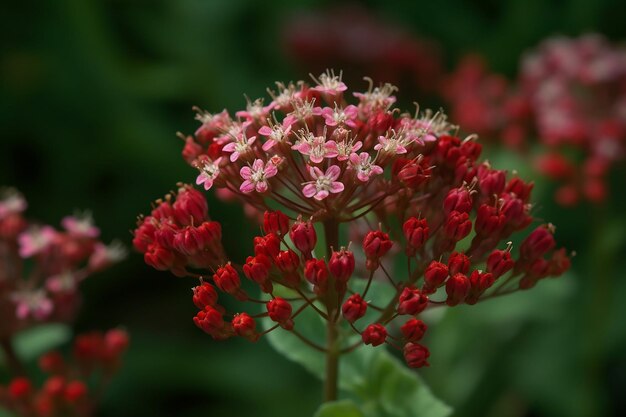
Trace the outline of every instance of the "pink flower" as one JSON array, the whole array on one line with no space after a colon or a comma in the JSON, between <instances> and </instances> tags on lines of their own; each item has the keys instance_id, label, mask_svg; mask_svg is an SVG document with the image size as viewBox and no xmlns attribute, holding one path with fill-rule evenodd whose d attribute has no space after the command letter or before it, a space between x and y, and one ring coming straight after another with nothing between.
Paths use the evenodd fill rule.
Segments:
<instances>
[{"instance_id":1,"label":"pink flower","mask_svg":"<svg viewBox=\"0 0 626 417\"><path fill-rule=\"evenodd\" d=\"M223 157L218 157L215 161L211 161L207 159L197 165L200 172L196 180L197 185L203 185L205 190L209 190L213 185L214 181L219 177L220 171L219 165Z\"/></svg>"},{"instance_id":2,"label":"pink flower","mask_svg":"<svg viewBox=\"0 0 626 417\"><path fill-rule=\"evenodd\" d=\"M263 144L262 149L267 152L274 146L278 143L288 143L288 137L291 131L291 124L285 125L276 124L271 126L263 126L259 129L258 134L265 136L269 139Z\"/></svg>"},{"instance_id":3,"label":"pink flower","mask_svg":"<svg viewBox=\"0 0 626 417\"><path fill-rule=\"evenodd\" d=\"M90 238L96 238L100 235L100 230L94 225L92 217L90 213L86 213L79 216L68 216L62 219L61 225L72 235L79 237Z\"/></svg>"},{"instance_id":4,"label":"pink flower","mask_svg":"<svg viewBox=\"0 0 626 417\"><path fill-rule=\"evenodd\" d=\"M271 163L265 164L261 159L256 159L251 167L245 166L241 168L240 173L241 176L244 180L240 187L240 192L249 193L255 190L260 193L267 191L268 187L267 179L275 176L278 172L277 167Z\"/></svg>"},{"instance_id":5,"label":"pink flower","mask_svg":"<svg viewBox=\"0 0 626 417\"><path fill-rule=\"evenodd\" d=\"M335 165L331 165L324 174L318 167L309 167L309 174L315 180L308 183L306 183L302 191L305 197L309 198L313 197L317 200L322 200L329 196L330 193L341 193L344 189L344 184L336 180L340 177L341 171L339 167Z\"/></svg>"},{"instance_id":6,"label":"pink flower","mask_svg":"<svg viewBox=\"0 0 626 417\"><path fill-rule=\"evenodd\" d=\"M355 119L356 120L358 116L358 108L352 104L342 109L337 107L333 108L329 107L322 108L318 107L314 109L314 113L323 117L327 126L335 126L344 124L355 129L356 125Z\"/></svg>"},{"instance_id":7,"label":"pink flower","mask_svg":"<svg viewBox=\"0 0 626 417\"><path fill-rule=\"evenodd\" d=\"M325 134L321 136L314 136L311 132L306 133L301 133L298 135L299 139L297 143L291 147L304 155L309 156L310 161L317 164L322 162L324 158L335 158L338 154L336 141L326 141Z\"/></svg>"},{"instance_id":8,"label":"pink flower","mask_svg":"<svg viewBox=\"0 0 626 417\"><path fill-rule=\"evenodd\" d=\"M46 281L46 288L52 293L65 293L72 292L76 289L77 279L71 272L67 271L66 272L56 275L49 277Z\"/></svg>"},{"instance_id":9,"label":"pink flower","mask_svg":"<svg viewBox=\"0 0 626 417\"><path fill-rule=\"evenodd\" d=\"M21 194L17 191L13 189L7 189L2 191L0 195L0 220L12 214L23 212L27 207L26 201Z\"/></svg>"},{"instance_id":10,"label":"pink flower","mask_svg":"<svg viewBox=\"0 0 626 417\"><path fill-rule=\"evenodd\" d=\"M94 246L94 250L88 261L89 269L95 271L100 270L120 261L126 257L127 251L123 244L118 241L114 241L109 246L99 242Z\"/></svg>"},{"instance_id":11,"label":"pink flower","mask_svg":"<svg viewBox=\"0 0 626 417\"><path fill-rule=\"evenodd\" d=\"M43 320L49 317L53 309L53 303L46 295L45 290L36 290L32 291L22 291L12 294L12 300L16 306L16 317L21 320L27 319L30 316L37 320Z\"/></svg>"},{"instance_id":12,"label":"pink flower","mask_svg":"<svg viewBox=\"0 0 626 417\"><path fill-rule=\"evenodd\" d=\"M342 141L336 144L338 153L337 158L338 161L344 161L349 159L351 154L357 152L364 144L360 141L354 142L351 138L350 140Z\"/></svg>"},{"instance_id":13,"label":"pink flower","mask_svg":"<svg viewBox=\"0 0 626 417\"><path fill-rule=\"evenodd\" d=\"M247 98L247 103L246 110L238 111L235 115L239 118L243 118L247 120L252 122L257 121L264 121L267 117L270 112L273 108L273 103L267 106L263 106L263 98L256 100L252 102Z\"/></svg>"},{"instance_id":14,"label":"pink flower","mask_svg":"<svg viewBox=\"0 0 626 417\"><path fill-rule=\"evenodd\" d=\"M399 154L403 154L407 153L406 145L408 145L406 137L403 135L398 135L394 133L391 137L381 136L379 138L379 143L374 146L374 150L381 152L386 153L393 155Z\"/></svg>"},{"instance_id":15,"label":"pink flower","mask_svg":"<svg viewBox=\"0 0 626 417\"><path fill-rule=\"evenodd\" d=\"M362 152L358 155L353 152L350 157L350 162L352 166L356 171L357 177L360 181L365 182L369 181L371 175L379 175L383 173L383 169L379 165L374 165L370 155L366 152Z\"/></svg>"},{"instance_id":16,"label":"pink flower","mask_svg":"<svg viewBox=\"0 0 626 417\"><path fill-rule=\"evenodd\" d=\"M375 109L381 109L386 110L396 102L396 97L392 95L398 89L391 84L387 83L380 87L373 88L373 82L370 78L366 78L370 83L369 90L365 93L354 92L353 95L360 100L360 105L365 111L370 112Z\"/></svg>"},{"instance_id":17,"label":"pink flower","mask_svg":"<svg viewBox=\"0 0 626 417\"><path fill-rule=\"evenodd\" d=\"M231 153L230 157L230 161L234 162L238 160L239 156L244 155L252 151L251 146L254 142L256 140L256 136L252 136L251 138L246 138L245 135L239 135L236 140L231 142L227 144L223 147L223 151Z\"/></svg>"},{"instance_id":18,"label":"pink flower","mask_svg":"<svg viewBox=\"0 0 626 417\"><path fill-rule=\"evenodd\" d=\"M331 71L327 71L326 73L322 73L317 79L311 75L311 77L317 84L317 86L312 88L312 89L321 93L327 94L331 96L336 96L347 90L347 87L341 80L342 75L337 76Z\"/></svg>"},{"instance_id":19,"label":"pink flower","mask_svg":"<svg viewBox=\"0 0 626 417\"><path fill-rule=\"evenodd\" d=\"M27 258L45 251L53 242L58 233L51 226L44 226L42 227L33 227L19 235L18 239L19 245L19 253L22 258Z\"/></svg>"}]
</instances>

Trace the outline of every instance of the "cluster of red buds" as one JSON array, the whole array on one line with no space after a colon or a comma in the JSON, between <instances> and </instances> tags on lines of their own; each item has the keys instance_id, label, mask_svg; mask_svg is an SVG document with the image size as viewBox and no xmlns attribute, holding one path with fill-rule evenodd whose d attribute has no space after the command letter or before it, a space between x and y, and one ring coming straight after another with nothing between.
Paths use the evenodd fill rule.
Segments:
<instances>
[{"instance_id":1,"label":"cluster of red buds","mask_svg":"<svg viewBox=\"0 0 626 417\"><path fill-rule=\"evenodd\" d=\"M5 386L0 385L0 406L20 416L35 417L64 417L68 416L85 417L93 416L97 404L105 386L117 371L121 362L121 358L129 343L129 338L126 332L120 329L112 329L105 333L97 332L83 334L76 337L72 357L67 359L58 351L48 352L39 359L39 367L46 377L42 385L37 388L35 380L24 376L15 377Z\"/></svg>"},{"instance_id":2,"label":"cluster of red buds","mask_svg":"<svg viewBox=\"0 0 626 417\"><path fill-rule=\"evenodd\" d=\"M537 135L543 146L543 151L536 161L538 171L562 184L556 193L556 201L563 205L574 205L583 199L595 203L601 203L608 197L607 174L614 165L625 162L626 156L626 49L614 47L599 35L588 35L573 39L560 37L549 39L523 58L517 80L510 85L500 76L489 72L474 61L467 61L457 70L448 83L446 96L454 109L453 114L460 120L480 120L474 128L479 128L478 133L502 138L505 143L517 146L524 145L524 139Z\"/></svg>"},{"instance_id":3,"label":"cluster of red buds","mask_svg":"<svg viewBox=\"0 0 626 417\"><path fill-rule=\"evenodd\" d=\"M10 339L13 334L27 327L46 321L71 321L80 302L79 283L92 274L107 268L125 256L125 250L120 244L114 243L107 246L98 239L100 231L94 224L89 214L65 217L62 221L63 231L56 230L52 226L39 224L29 221L22 215L28 205L21 194L12 189L1 189L0 194L0 318L0 339Z\"/></svg>"},{"instance_id":4,"label":"cluster of red buds","mask_svg":"<svg viewBox=\"0 0 626 417\"><path fill-rule=\"evenodd\" d=\"M453 135L455 129L441 112L402 113L393 107L395 87L385 84L354 95L356 102L349 104L346 86L340 77L329 71L314 79L316 85L277 83L280 91L271 93L273 100L265 106L260 98L232 117L225 111L217 114L197 113L201 125L193 136L186 137L182 157L200 172L195 182L207 189L216 188L220 195L240 200L262 226L263 233L252 240L252 253L241 264L227 258L220 242L219 225L207 218L207 205L201 194L186 184L157 203L151 215L140 218L133 243L152 266L199 279L199 284L193 288L193 301L199 310L193 323L217 340L239 335L252 341L279 327L294 334L318 350L345 353L363 344L376 346L386 344L402 350L409 367L427 366L428 350L421 342L427 327L421 314L432 307L465 305L534 286L542 278L561 275L571 264L564 249L556 250L553 225L540 225L514 250L509 240L512 234L528 229L532 222L530 198L532 185L480 161L481 147L472 136L462 139ZM327 341L309 340L298 329L298 315L307 308L318 312L329 328ZM219 300L225 293L241 301L242 311L228 312ZM361 335L357 344L341 339L340 325ZM275 325L263 331L256 321L267 316ZM393 295L383 299L380 285L391 285ZM260 314L252 309L260 304L266 308ZM252 292L246 280L259 288ZM282 296L286 287L293 296Z\"/></svg>"},{"instance_id":5,"label":"cluster of red buds","mask_svg":"<svg viewBox=\"0 0 626 417\"><path fill-rule=\"evenodd\" d=\"M392 24L381 19L363 7L352 4L332 7L320 12L308 12L290 17L287 22L284 35L286 52L289 58L299 66L315 72L322 71L330 65L338 65L354 74L370 74L375 79L383 79L397 85L424 93L435 93L438 80L444 72L442 54L436 42L415 36L408 31L400 29L397 23Z\"/></svg>"}]
</instances>

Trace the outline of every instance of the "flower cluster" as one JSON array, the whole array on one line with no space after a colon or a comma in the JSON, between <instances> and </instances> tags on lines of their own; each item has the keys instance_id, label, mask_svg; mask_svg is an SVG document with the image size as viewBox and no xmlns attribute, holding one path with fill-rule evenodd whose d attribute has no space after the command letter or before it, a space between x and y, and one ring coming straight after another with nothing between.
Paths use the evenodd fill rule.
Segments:
<instances>
[{"instance_id":1,"label":"flower cluster","mask_svg":"<svg viewBox=\"0 0 626 417\"><path fill-rule=\"evenodd\" d=\"M402 350L409 367L427 366L428 350L421 341L427 328L421 313L433 307L468 304L533 286L542 278L561 275L570 265L564 249L556 250L553 225L539 225L513 251L510 235L528 228L533 222L530 199L532 185L480 161L481 147L472 136L462 140L452 134L456 129L441 112L402 113L393 107L395 87L387 84L352 95L357 99L352 105L340 76L324 72L312 87L305 83L281 84L268 106L257 100L231 118L226 111L214 115L202 111L197 115L201 125L193 135L186 138L182 157L199 172L196 183L207 189L216 188L221 195L238 199L261 221L263 233L253 239L252 252L241 264L226 258L217 233L201 232L199 228L219 230L217 223L208 221L206 201L188 185L180 185L178 192L158 201L151 215L140 219L135 234L135 247L145 254L148 265L201 279L193 291L193 301L199 310L193 323L217 340L239 335L252 341L277 327L293 333L322 352L340 345L343 353L364 344L376 346L386 344ZM307 339L298 328L298 315L307 308L316 311L332 330L326 343ZM242 310L229 313L219 301L225 293L241 301ZM349 337L341 339L336 330L342 326L360 337L356 343ZM275 325L264 332L256 323L260 317L268 317ZM261 299L244 284L244 277L262 293ZM259 314L251 310L261 303L266 308ZM379 289L385 286L392 288L388 297Z\"/></svg>"},{"instance_id":2,"label":"flower cluster","mask_svg":"<svg viewBox=\"0 0 626 417\"><path fill-rule=\"evenodd\" d=\"M68 321L72 319L80 299L78 284L92 274L108 267L125 256L125 250L118 244L106 245L99 240L99 230L94 224L89 214L65 217L61 222L64 230L57 230L51 226L38 224L28 220L22 215L28 205L23 196L13 189L2 189L0 193L0 314L2 318L0 322L0 337L9 338L16 332L26 327L45 321Z\"/></svg>"},{"instance_id":3,"label":"flower cluster","mask_svg":"<svg viewBox=\"0 0 626 417\"><path fill-rule=\"evenodd\" d=\"M291 60L301 67L311 71L322 71L329 65L339 65L354 74L369 74L376 79L381 79L423 93L433 93L444 70L441 50L436 42L415 36L407 30L402 30L397 23L391 24L383 20L366 9L355 4L332 7L320 12L309 12L292 16L288 21L284 31L286 53Z\"/></svg>"},{"instance_id":4,"label":"flower cluster","mask_svg":"<svg viewBox=\"0 0 626 417\"><path fill-rule=\"evenodd\" d=\"M23 376L14 377L6 386L0 386L0 405L20 416L47 417L61 417L68 416L87 417L93 415L104 385L119 368L122 355L127 348L129 341L127 333L120 329L112 329L105 333L97 332L83 334L76 337L72 357L67 361L60 352L54 351L46 353L39 359L39 367L47 376L41 387L36 388L33 380ZM100 384L93 385L94 378L101 380Z\"/></svg>"},{"instance_id":5,"label":"flower cluster","mask_svg":"<svg viewBox=\"0 0 626 417\"><path fill-rule=\"evenodd\" d=\"M606 177L612 166L626 160L626 50L611 46L605 39L597 35L588 35L578 38L554 38L547 40L523 58L517 81L510 86L498 75L489 73L485 68L467 61L451 77L445 94L455 110L453 114L460 120L478 120L476 126L481 134L502 137L505 143L520 146L526 137L537 136L545 147L536 162L538 170L561 184L556 194L557 201L564 205L573 205L583 199L596 203L604 201L608 194Z\"/></svg>"}]
</instances>

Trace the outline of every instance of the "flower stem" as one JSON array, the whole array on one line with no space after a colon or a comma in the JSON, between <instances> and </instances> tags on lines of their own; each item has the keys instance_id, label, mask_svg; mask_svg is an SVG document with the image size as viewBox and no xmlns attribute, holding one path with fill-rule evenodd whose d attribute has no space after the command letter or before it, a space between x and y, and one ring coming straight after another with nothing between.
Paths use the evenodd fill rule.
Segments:
<instances>
[{"instance_id":1,"label":"flower stem","mask_svg":"<svg viewBox=\"0 0 626 417\"><path fill-rule=\"evenodd\" d=\"M329 320L327 320L327 338L326 361L326 372L324 384L324 401L336 401L338 394L339 359L340 353L338 346L338 324L333 318L338 307L337 294L334 281L331 278L326 299L326 307ZM334 219L330 219L324 222L324 232L326 240L326 245L327 259L329 260L333 249L338 249L339 233L339 223Z\"/></svg>"}]
</instances>

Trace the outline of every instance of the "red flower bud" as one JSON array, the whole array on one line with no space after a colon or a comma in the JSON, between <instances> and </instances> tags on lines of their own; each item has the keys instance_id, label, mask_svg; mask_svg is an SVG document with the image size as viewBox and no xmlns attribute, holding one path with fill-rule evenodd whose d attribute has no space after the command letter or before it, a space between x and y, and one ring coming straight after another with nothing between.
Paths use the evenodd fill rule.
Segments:
<instances>
[{"instance_id":1,"label":"red flower bud","mask_svg":"<svg viewBox=\"0 0 626 417\"><path fill-rule=\"evenodd\" d=\"M208 205L205 196L199 191L193 188L189 185L185 185L179 189L176 199L172 207L173 209L173 216L176 221L182 225L202 224L208 217Z\"/></svg>"},{"instance_id":2,"label":"red flower bud","mask_svg":"<svg viewBox=\"0 0 626 417\"><path fill-rule=\"evenodd\" d=\"M124 330L115 328L107 331L104 335L104 347L106 352L106 356L110 358L116 359L128 348L129 342L129 334Z\"/></svg>"},{"instance_id":3,"label":"red flower bud","mask_svg":"<svg viewBox=\"0 0 626 417\"><path fill-rule=\"evenodd\" d=\"M322 259L310 259L306 261L304 271L304 275L307 280L312 284L318 286L323 286L326 284L328 277L328 270L325 261Z\"/></svg>"},{"instance_id":4,"label":"red flower bud","mask_svg":"<svg viewBox=\"0 0 626 417\"><path fill-rule=\"evenodd\" d=\"M399 297L397 310L399 314L416 315L425 310L428 305L428 296L422 293L419 289L407 287L405 287Z\"/></svg>"},{"instance_id":5,"label":"red flower bud","mask_svg":"<svg viewBox=\"0 0 626 417\"><path fill-rule=\"evenodd\" d=\"M553 253L549 264L549 275L554 276L559 276L566 272L571 266L571 261L566 253L565 249L561 248Z\"/></svg>"},{"instance_id":6,"label":"red flower bud","mask_svg":"<svg viewBox=\"0 0 626 417\"><path fill-rule=\"evenodd\" d=\"M255 237L253 241L254 243L254 251L255 255L263 254L272 259L278 255L280 251L280 239L274 234L270 233L262 237Z\"/></svg>"},{"instance_id":7,"label":"red flower bud","mask_svg":"<svg viewBox=\"0 0 626 417\"><path fill-rule=\"evenodd\" d=\"M182 151L182 155L184 160L190 165L202 154L203 150L202 146L194 141L194 139L190 136L185 139L185 144Z\"/></svg>"},{"instance_id":8,"label":"red flower bud","mask_svg":"<svg viewBox=\"0 0 626 417\"><path fill-rule=\"evenodd\" d=\"M453 211L449 215L445 223L444 231L447 237L455 241L460 241L470 233L472 226L468 213L462 212Z\"/></svg>"},{"instance_id":9,"label":"red flower bud","mask_svg":"<svg viewBox=\"0 0 626 417\"><path fill-rule=\"evenodd\" d=\"M378 323L371 324L362 332L362 338L363 342L367 345L378 346L385 342L387 336L387 332L384 326Z\"/></svg>"},{"instance_id":10,"label":"red flower bud","mask_svg":"<svg viewBox=\"0 0 626 417\"><path fill-rule=\"evenodd\" d=\"M472 272L469 278L470 284L470 290L465 300L466 303L470 305L476 304L479 298L486 290L492 286L495 281L494 276L490 273L483 273L480 271L476 270Z\"/></svg>"},{"instance_id":11,"label":"red flower bud","mask_svg":"<svg viewBox=\"0 0 626 417\"><path fill-rule=\"evenodd\" d=\"M443 284L449 274L448 266L440 262L436 261L432 261L426 269L424 275L424 284L423 288L424 292L429 293L433 292Z\"/></svg>"},{"instance_id":12,"label":"red flower bud","mask_svg":"<svg viewBox=\"0 0 626 417\"><path fill-rule=\"evenodd\" d=\"M282 298L276 297L268 302L266 306L269 316L272 320L278 323L284 328L288 330L293 328L293 321L291 320L292 308L291 304Z\"/></svg>"},{"instance_id":13,"label":"red flower bud","mask_svg":"<svg viewBox=\"0 0 626 417\"><path fill-rule=\"evenodd\" d=\"M400 168L396 168L397 172L397 177L403 184L412 189L417 189L429 179L431 175L431 168L429 165L429 161L425 158L408 161Z\"/></svg>"},{"instance_id":14,"label":"red flower bud","mask_svg":"<svg viewBox=\"0 0 626 417\"><path fill-rule=\"evenodd\" d=\"M475 140L466 140L461 143L460 150L462 154L471 160L475 160L478 159L482 151L482 145Z\"/></svg>"},{"instance_id":15,"label":"red flower bud","mask_svg":"<svg viewBox=\"0 0 626 417\"><path fill-rule=\"evenodd\" d=\"M470 260L465 254L457 252L453 252L449 257L448 261L449 273L451 275L458 273L466 274L469 270L470 264Z\"/></svg>"},{"instance_id":16,"label":"red flower bud","mask_svg":"<svg viewBox=\"0 0 626 417\"><path fill-rule=\"evenodd\" d=\"M377 259L385 255L389 251L393 244L393 242L389 239L389 235L381 231L371 231L366 234L363 243L363 247L366 257L373 259Z\"/></svg>"},{"instance_id":17,"label":"red flower bud","mask_svg":"<svg viewBox=\"0 0 626 417\"><path fill-rule=\"evenodd\" d=\"M504 214L507 225L511 225L516 231L527 226L533 219L528 214L528 206L520 199L511 194L503 194L502 198L504 202L501 209L502 214Z\"/></svg>"},{"instance_id":18,"label":"red flower bud","mask_svg":"<svg viewBox=\"0 0 626 417\"><path fill-rule=\"evenodd\" d=\"M316 233L313 225L311 221L305 222L299 219L292 226L289 235L293 243L302 254L306 256L314 249L317 241Z\"/></svg>"},{"instance_id":19,"label":"red flower bud","mask_svg":"<svg viewBox=\"0 0 626 417\"><path fill-rule=\"evenodd\" d=\"M85 384L81 381L70 381L67 385L63 394L64 398L68 403L73 404L77 403L84 399L87 395L87 388Z\"/></svg>"},{"instance_id":20,"label":"red flower bud","mask_svg":"<svg viewBox=\"0 0 626 417\"><path fill-rule=\"evenodd\" d=\"M265 284L269 276L269 272L272 264L270 259L265 255L261 253L253 257L251 256L247 257L246 262L243 266L243 270L246 277L261 285Z\"/></svg>"},{"instance_id":21,"label":"red flower bud","mask_svg":"<svg viewBox=\"0 0 626 417\"><path fill-rule=\"evenodd\" d=\"M294 251L290 250L284 250L286 251L281 251L278 255L275 260L277 266L281 271L286 272L292 272L296 271L299 265L300 261L299 257Z\"/></svg>"},{"instance_id":22,"label":"red flower bud","mask_svg":"<svg viewBox=\"0 0 626 417\"><path fill-rule=\"evenodd\" d=\"M345 318L351 323L353 323L357 320L364 316L367 310L367 302L358 294L352 294L344 303L342 307L342 312Z\"/></svg>"},{"instance_id":23,"label":"red flower bud","mask_svg":"<svg viewBox=\"0 0 626 417\"><path fill-rule=\"evenodd\" d=\"M49 396L58 398L62 396L64 392L65 386L65 379L60 376L52 376L46 380L43 387L43 391Z\"/></svg>"},{"instance_id":24,"label":"red flower bud","mask_svg":"<svg viewBox=\"0 0 626 417\"><path fill-rule=\"evenodd\" d=\"M494 278L498 278L513 268L514 263L508 250L494 250L488 257L486 262L487 266L487 271L493 274Z\"/></svg>"},{"instance_id":25,"label":"red flower bud","mask_svg":"<svg viewBox=\"0 0 626 417\"><path fill-rule=\"evenodd\" d=\"M526 202L529 200L532 189L535 185L532 183L526 183L518 177L515 177L510 180L506 186L505 191L513 194L524 202Z\"/></svg>"},{"instance_id":26,"label":"red flower bud","mask_svg":"<svg viewBox=\"0 0 626 417\"><path fill-rule=\"evenodd\" d=\"M203 222L199 227L188 226L177 233L174 238L174 247L180 252L188 256L192 256L211 248L221 240L221 227L218 222Z\"/></svg>"},{"instance_id":27,"label":"red flower bud","mask_svg":"<svg viewBox=\"0 0 626 417\"><path fill-rule=\"evenodd\" d=\"M237 335L250 339L254 339L257 335L255 330L256 326L256 322L251 316L246 313L242 313L235 315L232 321L232 325L234 330Z\"/></svg>"},{"instance_id":28,"label":"red flower bud","mask_svg":"<svg viewBox=\"0 0 626 417\"><path fill-rule=\"evenodd\" d=\"M471 193L469 189L465 186L461 186L461 187L450 190L444 200L443 207L446 215L450 215L452 212L469 213L472 208L473 203Z\"/></svg>"},{"instance_id":29,"label":"red flower bud","mask_svg":"<svg viewBox=\"0 0 626 417\"><path fill-rule=\"evenodd\" d=\"M429 228L426 219L418 219L415 217L410 217L403 225L403 232L407 242L407 246L406 250L407 256L413 256L418 248L419 250L426 242L429 236Z\"/></svg>"},{"instance_id":30,"label":"red flower bud","mask_svg":"<svg viewBox=\"0 0 626 417\"><path fill-rule=\"evenodd\" d=\"M505 222L505 216L498 209L498 208L491 205L483 204L478 209L476 219L474 226L477 235L484 237L488 237L492 235L500 232Z\"/></svg>"},{"instance_id":31,"label":"red flower bud","mask_svg":"<svg viewBox=\"0 0 626 417\"><path fill-rule=\"evenodd\" d=\"M459 273L452 276L447 280L446 284L446 288L447 298L446 303L450 306L454 306L464 301L468 294L470 289L470 281L464 274Z\"/></svg>"},{"instance_id":32,"label":"red flower bud","mask_svg":"<svg viewBox=\"0 0 626 417\"><path fill-rule=\"evenodd\" d=\"M506 175L504 171L497 170L486 168L484 164L478 172L478 183L482 197L488 199L495 195L500 195L504 191L506 183Z\"/></svg>"},{"instance_id":33,"label":"red flower bud","mask_svg":"<svg viewBox=\"0 0 626 417\"><path fill-rule=\"evenodd\" d=\"M175 254L170 250L164 248L155 243L148 246L147 250L144 254L144 259L145 263L149 265L158 270L167 270L173 267L175 263Z\"/></svg>"},{"instance_id":34,"label":"red flower bud","mask_svg":"<svg viewBox=\"0 0 626 417\"><path fill-rule=\"evenodd\" d=\"M333 251L329 262L328 267L332 275L339 281L344 283L348 281L354 271L355 265L354 254L350 251L343 248L339 251Z\"/></svg>"},{"instance_id":35,"label":"red flower bud","mask_svg":"<svg viewBox=\"0 0 626 417\"><path fill-rule=\"evenodd\" d=\"M422 339L423 336L427 329L427 325L421 320L414 318L410 318L405 324L400 327L401 331L404 337L407 342L416 342Z\"/></svg>"},{"instance_id":36,"label":"red flower bud","mask_svg":"<svg viewBox=\"0 0 626 417\"><path fill-rule=\"evenodd\" d=\"M404 358L408 366L412 368L420 368L426 366L430 366L427 360L430 354L427 348L419 344L408 342L404 347L403 352Z\"/></svg>"},{"instance_id":37,"label":"red flower bud","mask_svg":"<svg viewBox=\"0 0 626 417\"><path fill-rule=\"evenodd\" d=\"M62 373L65 369L65 361L60 353L56 351L51 351L41 356L39 360L39 366L44 373L51 374L57 374Z\"/></svg>"},{"instance_id":38,"label":"red flower bud","mask_svg":"<svg viewBox=\"0 0 626 417\"><path fill-rule=\"evenodd\" d=\"M32 393L32 386L31 381L24 377L18 377L13 379L10 383L8 387L8 391L9 395L12 399L19 400L25 399L29 397Z\"/></svg>"},{"instance_id":39,"label":"red flower bud","mask_svg":"<svg viewBox=\"0 0 626 417\"><path fill-rule=\"evenodd\" d=\"M533 260L542 256L552 249L553 249L556 243L553 236L554 228L552 225L544 225L538 227L521 243L520 250L520 256L522 259Z\"/></svg>"},{"instance_id":40,"label":"red flower bud","mask_svg":"<svg viewBox=\"0 0 626 417\"><path fill-rule=\"evenodd\" d=\"M201 329L205 332L215 337L218 334L223 330L225 324L222 315L219 311L214 308L210 306L206 306L203 310L197 313L193 320L197 327Z\"/></svg>"},{"instance_id":41,"label":"red flower bud","mask_svg":"<svg viewBox=\"0 0 626 417\"><path fill-rule=\"evenodd\" d=\"M217 293L215 289L212 285L207 282L202 282L201 285L197 286L192 289L193 293L192 299L194 303L199 309L203 309L207 306L211 306L213 307L216 305L218 297Z\"/></svg>"},{"instance_id":42,"label":"red flower bud","mask_svg":"<svg viewBox=\"0 0 626 417\"><path fill-rule=\"evenodd\" d=\"M213 275L213 279L216 285L220 290L229 294L234 295L239 291L240 285L240 279L236 271L230 263L229 263L217 269L216 273Z\"/></svg>"},{"instance_id":43,"label":"red flower bud","mask_svg":"<svg viewBox=\"0 0 626 417\"><path fill-rule=\"evenodd\" d=\"M264 214L263 229L266 234L270 234L271 233L279 235L284 235L288 232L289 228L289 218L283 213L279 210L274 211L266 211Z\"/></svg>"}]
</instances>

